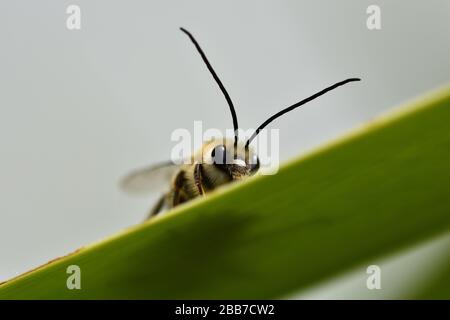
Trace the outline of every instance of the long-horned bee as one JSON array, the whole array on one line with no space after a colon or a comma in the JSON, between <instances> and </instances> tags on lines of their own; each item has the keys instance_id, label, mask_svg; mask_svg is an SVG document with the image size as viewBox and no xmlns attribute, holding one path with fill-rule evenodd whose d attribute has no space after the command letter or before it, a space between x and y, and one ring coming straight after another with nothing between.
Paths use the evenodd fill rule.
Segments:
<instances>
[{"instance_id":1,"label":"long-horned bee","mask_svg":"<svg viewBox=\"0 0 450 320\"><path fill-rule=\"evenodd\" d=\"M166 208L171 208L195 198L204 195L222 185L244 179L254 174L259 170L260 164L258 156L250 145L261 130L274 120L286 113L338 87L353 81L360 81L360 78L350 78L334 84L288 107L273 115L261 124L245 142L239 140L238 131L239 127L236 112L231 98L200 46L191 33L184 28L180 28L190 39L196 48L202 59L224 96L229 107L233 121L234 139L215 139L205 142L200 150L191 156L190 163L177 165L170 161L132 172L122 180L121 185L124 190L131 193L137 193L161 191L162 187L167 189L151 210L148 219L156 215Z\"/></svg>"}]
</instances>

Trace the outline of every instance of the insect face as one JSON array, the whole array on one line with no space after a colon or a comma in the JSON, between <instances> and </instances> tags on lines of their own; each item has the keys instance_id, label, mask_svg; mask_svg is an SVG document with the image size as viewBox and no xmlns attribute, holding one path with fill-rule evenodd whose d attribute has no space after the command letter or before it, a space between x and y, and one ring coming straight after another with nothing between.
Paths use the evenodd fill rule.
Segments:
<instances>
[{"instance_id":1,"label":"insect face","mask_svg":"<svg viewBox=\"0 0 450 320\"><path fill-rule=\"evenodd\" d=\"M225 139L223 140L215 140L206 144L203 149L203 159L207 165L212 166L217 170L227 175L232 180L240 180L245 177L255 174L258 170L260 165L259 158L252 148L246 148L244 143L240 142L235 145L234 141L230 139Z\"/></svg>"},{"instance_id":2,"label":"insect face","mask_svg":"<svg viewBox=\"0 0 450 320\"><path fill-rule=\"evenodd\" d=\"M190 38L226 100L229 107L233 123L234 139L216 139L205 143L200 151L193 155L192 163L177 167L174 163L165 163L131 173L122 182L123 187L133 193L140 190L151 191L157 189L161 181L171 180L171 189L163 195L151 211L150 216L154 216L162 211L164 207L171 208L214 190L221 185L253 175L259 170L260 164L259 158L250 145L264 128L279 117L339 87L351 82L360 81L360 78L350 78L336 83L292 105L285 108L271 116L261 124L245 142L239 139L238 133L239 129L237 115L231 98L197 41L186 29L180 29Z\"/></svg>"}]
</instances>

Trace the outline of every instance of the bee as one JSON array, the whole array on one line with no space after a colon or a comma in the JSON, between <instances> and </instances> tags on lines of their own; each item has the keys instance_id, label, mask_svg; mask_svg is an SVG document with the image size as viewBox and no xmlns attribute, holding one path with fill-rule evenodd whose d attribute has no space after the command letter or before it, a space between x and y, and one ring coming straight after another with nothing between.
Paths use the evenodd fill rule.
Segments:
<instances>
[{"instance_id":1,"label":"bee","mask_svg":"<svg viewBox=\"0 0 450 320\"><path fill-rule=\"evenodd\" d=\"M212 76L225 98L231 113L234 131L234 139L215 139L205 142L200 150L191 156L189 164L177 165L170 161L134 171L124 178L121 182L122 189L129 193L135 194L149 193L160 191L165 187L166 189L159 199L151 209L147 219L157 215L166 209L172 208L196 198L204 196L220 186L236 181L243 180L257 173L260 167L260 162L258 156L250 145L260 131L277 118L301 106L338 87L354 81L360 81L360 78L350 78L334 84L276 113L261 124L245 142L239 140L238 131L238 121L234 105L230 96L198 43L191 33L183 28L179 29L186 34L194 45Z\"/></svg>"}]
</instances>

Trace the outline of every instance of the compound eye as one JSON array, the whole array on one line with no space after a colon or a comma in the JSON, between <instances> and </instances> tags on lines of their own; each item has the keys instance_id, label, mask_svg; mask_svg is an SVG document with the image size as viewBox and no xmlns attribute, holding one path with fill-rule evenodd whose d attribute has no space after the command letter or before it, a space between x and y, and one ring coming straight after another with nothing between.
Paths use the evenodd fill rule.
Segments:
<instances>
[{"instance_id":1,"label":"compound eye","mask_svg":"<svg viewBox=\"0 0 450 320\"><path fill-rule=\"evenodd\" d=\"M250 170L250 172L254 173L259 170L260 164L260 162L258 157L255 153L250 160L251 160L249 164Z\"/></svg>"},{"instance_id":2,"label":"compound eye","mask_svg":"<svg viewBox=\"0 0 450 320\"><path fill-rule=\"evenodd\" d=\"M222 165L226 163L226 149L224 145L217 145L212 151L211 156L214 164L217 165Z\"/></svg>"}]
</instances>

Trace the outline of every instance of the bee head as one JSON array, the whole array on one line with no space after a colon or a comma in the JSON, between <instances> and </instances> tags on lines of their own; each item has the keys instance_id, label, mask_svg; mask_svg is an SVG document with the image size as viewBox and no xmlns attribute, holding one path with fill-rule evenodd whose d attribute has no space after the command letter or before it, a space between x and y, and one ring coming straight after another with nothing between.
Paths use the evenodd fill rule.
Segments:
<instances>
[{"instance_id":1,"label":"bee head","mask_svg":"<svg viewBox=\"0 0 450 320\"><path fill-rule=\"evenodd\" d=\"M233 180L239 180L247 176L251 176L257 172L260 166L259 158L252 148L246 148L244 143L238 143L235 148L235 145L234 141L230 139L223 139L211 141L205 145L203 152L204 162L212 166L226 174Z\"/></svg>"},{"instance_id":2,"label":"bee head","mask_svg":"<svg viewBox=\"0 0 450 320\"><path fill-rule=\"evenodd\" d=\"M259 160L257 156L250 147L250 144L265 127L276 119L289 112L333 90L350 82L360 81L360 78L349 78L334 84L290 106L285 108L271 116L260 125L257 128L244 144L239 143L238 130L239 129L237 115L231 98L222 82L215 71L198 43L191 33L184 28L180 28L190 39L196 48L202 59L224 96L229 107L232 118L235 137L234 141L230 140L220 141L213 141L207 145L209 149L202 153L202 157L208 157L205 160L230 176L233 180L237 180L254 173L259 170Z\"/></svg>"}]
</instances>

